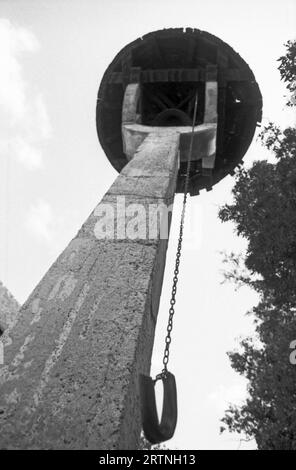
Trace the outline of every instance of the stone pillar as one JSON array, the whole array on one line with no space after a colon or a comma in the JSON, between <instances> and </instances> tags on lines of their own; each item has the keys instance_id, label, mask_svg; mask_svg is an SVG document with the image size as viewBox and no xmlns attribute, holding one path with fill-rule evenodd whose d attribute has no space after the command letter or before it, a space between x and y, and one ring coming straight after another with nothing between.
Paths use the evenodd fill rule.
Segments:
<instances>
[{"instance_id":1,"label":"stone pillar","mask_svg":"<svg viewBox=\"0 0 296 470\"><path fill-rule=\"evenodd\" d=\"M161 239L159 226L152 223L157 235L153 240L141 235L131 239L123 233L131 228L124 218L120 206L125 201L126 211L134 203L140 204L148 215L149 205L162 203L167 206L173 203L178 167L179 134L169 131L165 134L151 134L146 137L134 157L127 165L75 237L45 275L22 308L16 325L5 339L4 366L0 366L0 449L137 449L140 430L138 394L138 373L149 373L155 326L164 271L167 239ZM102 216L102 204L115 212L114 230L120 237L113 239L110 235L114 219L112 215ZM105 220L109 239L98 239L101 220ZM142 224L147 216L140 211L137 218Z\"/></svg>"}]
</instances>

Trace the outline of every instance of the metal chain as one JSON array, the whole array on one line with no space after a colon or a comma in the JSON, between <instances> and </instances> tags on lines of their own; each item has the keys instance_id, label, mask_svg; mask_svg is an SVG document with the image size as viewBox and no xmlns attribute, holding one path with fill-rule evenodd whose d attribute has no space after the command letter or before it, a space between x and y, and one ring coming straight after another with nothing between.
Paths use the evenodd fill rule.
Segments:
<instances>
[{"instance_id":1,"label":"metal chain","mask_svg":"<svg viewBox=\"0 0 296 470\"><path fill-rule=\"evenodd\" d=\"M175 264L174 274L171 295L169 313L169 318L167 328L167 334L165 340L165 346L163 360L163 365L164 367L161 373L156 376L156 380L160 379L167 375L167 366L169 361L169 357L171 340L171 334L173 326L173 319L175 312L175 308L177 288L178 279L180 262L183 237L184 224L187 200L187 196L189 185L190 174L192 153L193 145L194 129L197 111L198 94L196 93L195 99L194 110L190 143L189 153L188 157L186 174L184 188L183 204L180 223L179 236Z\"/></svg>"}]
</instances>

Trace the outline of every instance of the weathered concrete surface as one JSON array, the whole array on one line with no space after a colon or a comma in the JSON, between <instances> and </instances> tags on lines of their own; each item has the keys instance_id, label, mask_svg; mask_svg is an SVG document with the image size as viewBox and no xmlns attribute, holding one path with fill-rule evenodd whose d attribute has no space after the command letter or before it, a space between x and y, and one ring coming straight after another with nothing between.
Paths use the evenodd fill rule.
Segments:
<instances>
[{"instance_id":1,"label":"weathered concrete surface","mask_svg":"<svg viewBox=\"0 0 296 470\"><path fill-rule=\"evenodd\" d=\"M164 127L148 126L140 124L124 124L122 127L123 142L124 150L128 159L131 159L132 157L146 137L151 133L165 136L169 132L173 131L180 134L180 161L188 161L191 136L192 132L192 128L188 126ZM216 145L217 123L205 123L194 127L192 160L197 160L202 159L203 165L207 165L208 162L214 163L212 157L216 149Z\"/></svg>"},{"instance_id":2,"label":"weathered concrete surface","mask_svg":"<svg viewBox=\"0 0 296 470\"><path fill-rule=\"evenodd\" d=\"M138 105L140 97L141 89L139 83L132 83L127 85L126 90L124 95L124 99L122 107L122 128L126 124L131 123L140 122L141 117L140 113L137 114Z\"/></svg>"},{"instance_id":3,"label":"weathered concrete surface","mask_svg":"<svg viewBox=\"0 0 296 470\"><path fill-rule=\"evenodd\" d=\"M19 449L133 449L137 447L140 429L138 394L138 376L140 372L149 373L155 326L164 268L167 241L157 236L154 240L143 238L98 240L95 235L99 205L90 216L76 236L52 266L21 309L16 325L5 339L5 365L0 367L0 448ZM142 144L134 158L124 169L101 202L112 206L116 213L118 196L125 197L126 205L137 202L143 204L147 211L150 203L172 203L175 190L178 162L179 136L174 133L168 137L150 135ZM120 213L115 225L123 222Z\"/></svg>"},{"instance_id":4,"label":"weathered concrete surface","mask_svg":"<svg viewBox=\"0 0 296 470\"><path fill-rule=\"evenodd\" d=\"M12 327L16 320L17 316L20 306L5 286L4 286L0 280L0 335L8 328Z\"/></svg>"}]
</instances>

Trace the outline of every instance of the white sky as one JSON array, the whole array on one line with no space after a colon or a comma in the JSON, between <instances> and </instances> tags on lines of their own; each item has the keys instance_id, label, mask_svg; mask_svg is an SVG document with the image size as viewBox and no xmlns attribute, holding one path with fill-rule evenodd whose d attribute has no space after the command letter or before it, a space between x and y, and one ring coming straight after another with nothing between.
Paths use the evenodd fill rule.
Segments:
<instances>
[{"instance_id":1,"label":"white sky","mask_svg":"<svg viewBox=\"0 0 296 470\"><path fill-rule=\"evenodd\" d=\"M102 75L116 53L127 43L151 31L168 27L193 27L206 30L229 43L251 66L262 91L264 102L264 121L273 120L283 125L293 124L294 116L284 108L285 87L280 83L276 60L284 51L283 43L295 36L296 24L296 5L294 0L251 0L247 1L235 0L149 0L68 0L0 0L0 278L20 302L24 301L52 263L75 234L117 175L98 144L95 126L96 95ZM212 192L190 199L177 302L177 312L174 326L170 368L176 375L179 395L179 422L174 438L167 444L171 449L243 449L254 445L239 442L239 437L227 434L219 435L220 420L228 402L237 402L245 396L245 382L230 367L226 352L234 348L238 337L253 333L252 321L244 315L257 301L256 295L245 287L236 293L234 286L222 284L222 251L243 251L246 244L234 235L232 224L221 224L217 217L218 207L231 199L232 177L226 177ZM160 372L181 202L177 195L154 352L153 371ZM255 140L244 159L249 166L253 160L266 157L266 153Z\"/></svg>"}]
</instances>

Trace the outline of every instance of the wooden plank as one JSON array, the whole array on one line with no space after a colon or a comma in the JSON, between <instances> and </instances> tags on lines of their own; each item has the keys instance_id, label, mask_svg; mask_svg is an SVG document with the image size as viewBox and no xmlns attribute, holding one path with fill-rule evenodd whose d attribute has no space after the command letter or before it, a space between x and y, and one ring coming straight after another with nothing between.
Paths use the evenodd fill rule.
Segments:
<instances>
[{"instance_id":1,"label":"wooden plank","mask_svg":"<svg viewBox=\"0 0 296 470\"><path fill-rule=\"evenodd\" d=\"M165 82L169 81L178 82L186 82L190 81L195 82L202 82L206 81L206 73L205 68L201 67L190 69L152 69L142 70L139 74L137 81L140 81L144 83L151 82ZM237 69L228 69L224 70L219 70L219 80L230 81L236 81L240 82L249 81L250 77L248 72ZM125 69L125 73L119 72L114 72L108 75L107 80L108 83L121 84L124 78L131 84L131 76L133 77L132 80L134 80L135 72L138 73L137 68L132 68L127 72L128 68L126 63Z\"/></svg>"}]
</instances>

